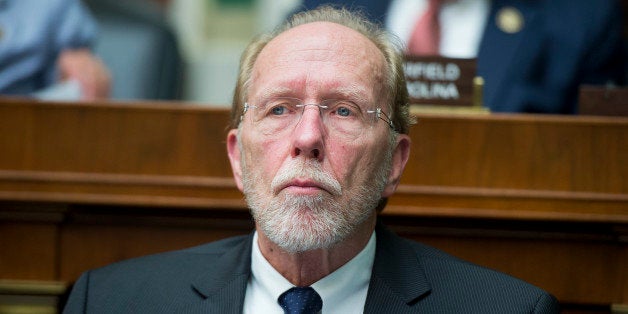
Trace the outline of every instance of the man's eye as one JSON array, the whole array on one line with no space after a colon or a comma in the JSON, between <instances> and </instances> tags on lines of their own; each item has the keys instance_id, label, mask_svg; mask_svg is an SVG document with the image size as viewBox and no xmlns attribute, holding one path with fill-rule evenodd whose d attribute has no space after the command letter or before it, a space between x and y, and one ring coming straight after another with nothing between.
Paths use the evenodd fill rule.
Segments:
<instances>
[{"instance_id":1,"label":"man's eye","mask_svg":"<svg viewBox=\"0 0 628 314\"><path fill-rule=\"evenodd\" d=\"M352 115L352 111L350 108L341 106L336 109L336 114L340 116L345 117Z\"/></svg>"},{"instance_id":2,"label":"man's eye","mask_svg":"<svg viewBox=\"0 0 628 314\"><path fill-rule=\"evenodd\" d=\"M285 113L287 109L286 108L285 106L276 106L272 108L271 109L270 113L273 115L281 115Z\"/></svg>"}]
</instances>

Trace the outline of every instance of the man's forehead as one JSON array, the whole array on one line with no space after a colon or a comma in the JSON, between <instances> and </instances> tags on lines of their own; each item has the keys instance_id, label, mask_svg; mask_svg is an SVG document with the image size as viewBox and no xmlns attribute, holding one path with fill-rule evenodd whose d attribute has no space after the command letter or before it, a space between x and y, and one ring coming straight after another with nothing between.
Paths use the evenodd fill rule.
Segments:
<instances>
[{"instance_id":1,"label":"man's forehead","mask_svg":"<svg viewBox=\"0 0 628 314\"><path fill-rule=\"evenodd\" d=\"M385 61L382 53L367 37L352 29L339 24L328 22L314 22L295 27L281 34L269 42L260 53L254 66L253 81L259 75L270 72L275 72L280 69L289 69L295 67L308 65L314 70L322 70L324 66L330 66L337 69L341 68L348 71L357 71L373 79L377 79L382 73L385 66Z\"/></svg>"},{"instance_id":2,"label":"man's forehead","mask_svg":"<svg viewBox=\"0 0 628 314\"><path fill-rule=\"evenodd\" d=\"M368 49L366 50L378 49L370 40L360 33L348 27L336 23L328 22L313 22L294 27L279 35L268 43L264 50L269 50L275 47L280 47L279 49L294 45L306 49L310 48L313 49L321 48L332 49L349 49L353 48L361 50Z\"/></svg>"},{"instance_id":3,"label":"man's forehead","mask_svg":"<svg viewBox=\"0 0 628 314\"><path fill-rule=\"evenodd\" d=\"M331 22L323 21L318 21L299 25L285 31L277 36L274 40L280 40L293 37L301 38L304 36L312 36L314 37L322 35L330 34L345 35L362 36L361 34L354 30L346 26L339 24Z\"/></svg>"}]
</instances>

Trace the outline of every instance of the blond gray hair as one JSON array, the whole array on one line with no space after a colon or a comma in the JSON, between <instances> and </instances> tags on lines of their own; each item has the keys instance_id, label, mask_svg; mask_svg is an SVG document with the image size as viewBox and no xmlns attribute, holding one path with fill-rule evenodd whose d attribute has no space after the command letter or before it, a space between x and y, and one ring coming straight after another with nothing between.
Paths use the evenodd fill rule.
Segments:
<instances>
[{"instance_id":1,"label":"blond gray hair","mask_svg":"<svg viewBox=\"0 0 628 314\"><path fill-rule=\"evenodd\" d=\"M252 71L258 56L265 46L273 39L284 32L298 26L315 22L329 22L342 25L358 32L371 40L384 56L387 65L385 76L384 87L387 104L391 113L395 131L402 134L408 134L409 128L413 123L408 109L408 94L403 69L403 61L402 46L397 39L378 25L365 18L363 14L343 8L325 5L312 10L300 12L293 15L283 24L272 32L257 36L247 47L241 57L239 71L232 104L231 117L231 128L237 128L243 113L243 106L246 101L251 80Z\"/></svg>"}]
</instances>

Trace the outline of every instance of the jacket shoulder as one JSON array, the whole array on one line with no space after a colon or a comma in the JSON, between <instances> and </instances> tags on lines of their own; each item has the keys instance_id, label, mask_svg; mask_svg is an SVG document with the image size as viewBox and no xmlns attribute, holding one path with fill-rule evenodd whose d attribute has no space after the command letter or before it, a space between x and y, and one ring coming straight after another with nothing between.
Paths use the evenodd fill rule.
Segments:
<instances>
[{"instance_id":1,"label":"jacket shoulder","mask_svg":"<svg viewBox=\"0 0 628 314\"><path fill-rule=\"evenodd\" d=\"M237 236L216 241L184 249L153 254L129 259L114 263L91 271L93 275L101 273L130 272L135 274L139 274L156 269L174 266L180 269L182 265L191 264L201 260L205 263L209 263L218 258L223 254L235 247L240 245L250 237L248 236Z\"/></svg>"},{"instance_id":2,"label":"jacket shoulder","mask_svg":"<svg viewBox=\"0 0 628 314\"><path fill-rule=\"evenodd\" d=\"M463 260L438 249L414 242L410 244L414 249L425 270L426 275L432 287L433 293L437 291L444 294L444 298L437 298L445 302L439 306L450 308L452 312L473 312L479 308L485 313L502 313L526 309L528 313L558 313L558 302L554 297L542 289L529 283L505 273ZM468 301L458 303L445 301L459 299Z\"/></svg>"},{"instance_id":3,"label":"jacket shoulder","mask_svg":"<svg viewBox=\"0 0 628 314\"><path fill-rule=\"evenodd\" d=\"M85 272L75 284L69 297L64 313L169 313L199 311L202 304L197 302L207 297L202 293L207 291L206 285L211 288L220 289L240 278L247 278L249 269L246 265L250 263L250 236L240 236L185 249L130 259Z\"/></svg>"},{"instance_id":4,"label":"jacket shoulder","mask_svg":"<svg viewBox=\"0 0 628 314\"><path fill-rule=\"evenodd\" d=\"M455 313L558 313L558 303L554 297L540 288L507 274L456 257L436 248L398 236L382 227L377 230L378 245L374 271L378 290L374 289L374 295L391 290L390 296L398 296L406 304L394 309L400 313L403 309L422 312Z\"/></svg>"}]
</instances>

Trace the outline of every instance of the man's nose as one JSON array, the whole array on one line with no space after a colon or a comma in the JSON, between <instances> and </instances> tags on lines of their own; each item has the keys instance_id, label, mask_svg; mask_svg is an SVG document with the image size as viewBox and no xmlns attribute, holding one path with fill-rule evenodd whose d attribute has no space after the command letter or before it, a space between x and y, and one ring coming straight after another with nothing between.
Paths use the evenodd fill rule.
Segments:
<instances>
[{"instance_id":1,"label":"man's nose","mask_svg":"<svg viewBox=\"0 0 628 314\"><path fill-rule=\"evenodd\" d=\"M302 115L292 133L292 157L296 157L300 156L308 158L313 158L318 160L322 160L324 152L324 140L326 132L327 132L321 114L321 109L317 106L304 106Z\"/></svg>"}]
</instances>

